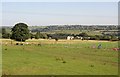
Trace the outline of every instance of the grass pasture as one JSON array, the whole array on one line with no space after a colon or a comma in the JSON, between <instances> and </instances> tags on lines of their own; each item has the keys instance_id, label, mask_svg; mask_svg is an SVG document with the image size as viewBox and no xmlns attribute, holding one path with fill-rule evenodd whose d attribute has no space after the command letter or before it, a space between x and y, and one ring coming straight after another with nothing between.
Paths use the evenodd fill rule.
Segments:
<instances>
[{"instance_id":1,"label":"grass pasture","mask_svg":"<svg viewBox=\"0 0 120 77\"><path fill-rule=\"evenodd\" d=\"M8 75L117 75L118 73L118 51L115 51L111 49L117 47L118 47L118 42L114 42L98 41L90 41L72 40L60 40L57 42L56 42L53 40L27 40L27 43L29 43L29 45L13 45L17 42L13 41L12 42L12 46L10 40L1 40L3 41L2 52L2 63L3 61L2 68L2 73ZM93 45L97 46L100 42L102 45L102 49L92 48ZM40 43L40 45L37 44Z\"/></svg>"},{"instance_id":2,"label":"grass pasture","mask_svg":"<svg viewBox=\"0 0 120 77\"><path fill-rule=\"evenodd\" d=\"M54 31L43 32L41 33L53 34L57 33L68 34L79 34L83 32L84 32L91 36L98 35L102 35L102 33L101 32L97 30L98 31L93 31L83 30L85 31L77 30L52 30Z\"/></svg>"}]
</instances>

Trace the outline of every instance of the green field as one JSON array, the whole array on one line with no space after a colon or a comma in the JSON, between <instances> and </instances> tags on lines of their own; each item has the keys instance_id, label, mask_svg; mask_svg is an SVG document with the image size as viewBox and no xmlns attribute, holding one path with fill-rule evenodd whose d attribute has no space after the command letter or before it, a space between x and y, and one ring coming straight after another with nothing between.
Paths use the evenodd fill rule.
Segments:
<instances>
[{"instance_id":1,"label":"green field","mask_svg":"<svg viewBox=\"0 0 120 77\"><path fill-rule=\"evenodd\" d=\"M54 31L43 32L41 33L53 34L57 33L68 34L79 34L83 32L84 32L91 36L97 35L101 35L103 34L99 31L98 30L96 31L82 30L84 31L80 30L52 30ZM35 34L35 33L34 32L34 34Z\"/></svg>"},{"instance_id":2,"label":"green field","mask_svg":"<svg viewBox=\"0 0 120 77\"><path fill-rule=\"evenodd\" d=\"M10 40L1 40L3 41L2 52L2 63L3 61L2 68L2 74L9 75L117 75L118 73L118 51L115 51L111 49L117 47L118 47L118 42L114 42L90 41L72 40L68 41L69 40L60 40L57 42L53 40L28 40L26 41L30 44L28 45L14 45L15 41L12 42L12 45L10 44L11 42ZM93 45L97 46L100 42L102 45L102 49L92 48ZM4 44L7 43L6 45ZM39 43L40 45L37 44Z\"/></svg>"}]
</instances>

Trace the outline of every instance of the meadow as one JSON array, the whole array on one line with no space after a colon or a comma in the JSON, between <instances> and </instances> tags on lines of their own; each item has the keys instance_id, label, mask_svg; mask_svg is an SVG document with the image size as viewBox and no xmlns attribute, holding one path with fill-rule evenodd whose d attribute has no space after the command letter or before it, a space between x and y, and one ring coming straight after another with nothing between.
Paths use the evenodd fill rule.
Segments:
<instances>
[{"instance_id":1,"label":"meadow","mask_svg":"<svg viewBox=\"0 0 120 77\"><path fill-rule=\"evenodd\" d=\"M102 31L101 33L100 30L95 31L83 30L84 31L78 30L52 30L54 31L43 32L41 33L53 34L57 33L60 34L58 33L67 34L79 34L83 32L84 33L86 33L91 36L98 35L102 35ZM34 34L35 34L35 33L34 32Z\"/></svg>"},{"instance_id":2,"label":"meadow","mask_svg":"<svg viewBox=\"0 0 120 77\"><path fill-rule=\"evenodd\" d=\"M43 39L35 40L27 40L25 43L25 45L14 45L18 42L9 40L3 39L2 40L2 74L5 75L117 75L118 73L118 51L113 50L113 48L118 48L118 42L102 41L97 41L83 40L85 41L77 40L57 40L59 41L51 40L41 40ZM99 50L97 47L100 43L102 46Z\"/></svg>"}]
</instances>

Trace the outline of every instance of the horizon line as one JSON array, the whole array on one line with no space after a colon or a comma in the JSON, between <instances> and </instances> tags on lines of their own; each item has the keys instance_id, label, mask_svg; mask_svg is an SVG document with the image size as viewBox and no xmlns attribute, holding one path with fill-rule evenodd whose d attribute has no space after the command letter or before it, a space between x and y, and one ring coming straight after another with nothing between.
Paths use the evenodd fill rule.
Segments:
<instances>
[{"instance_id":1,"label":"horizon line","mask_svg":"<svg viewBox=\"0 0 120 77\"><path fill-rule=\"evenodd\" d=\"M44 25L30 25L26 24L29 26L65 26L65 25L69 26L76 25L89 26L105 26L106 25L106 26L110 25L111 27L111 25L118 26L119 24L56 24ZM4 27L2 26L6 27L4 26L8 27L11 25L0 25L0 27ZM10 26L15 26L13 25L12 25Z\"/></svg>"}]
</instances>

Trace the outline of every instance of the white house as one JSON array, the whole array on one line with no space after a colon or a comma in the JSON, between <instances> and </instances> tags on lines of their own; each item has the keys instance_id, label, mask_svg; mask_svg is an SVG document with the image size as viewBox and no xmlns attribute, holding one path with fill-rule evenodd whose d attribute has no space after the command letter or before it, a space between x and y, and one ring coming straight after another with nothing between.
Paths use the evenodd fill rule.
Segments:
<instances>
[{"instance_id":1,"label":"white house","mask_svg":"<svg viewBox=\"0 0 120 77\"><path fill-rule=\"evenodd\" d=\"M75 38L72 36L67 36L67 40L73 40Z\"/></svg>"}]
</instances>

